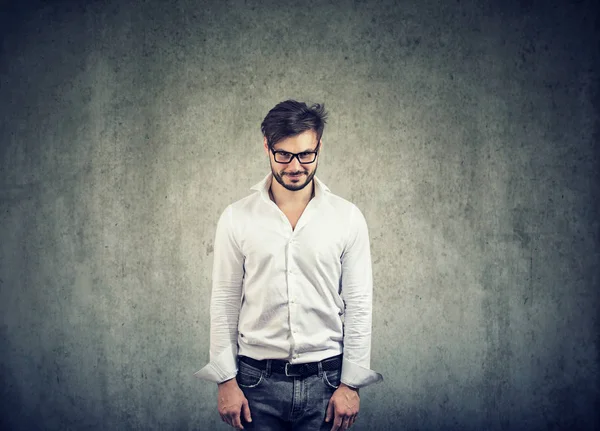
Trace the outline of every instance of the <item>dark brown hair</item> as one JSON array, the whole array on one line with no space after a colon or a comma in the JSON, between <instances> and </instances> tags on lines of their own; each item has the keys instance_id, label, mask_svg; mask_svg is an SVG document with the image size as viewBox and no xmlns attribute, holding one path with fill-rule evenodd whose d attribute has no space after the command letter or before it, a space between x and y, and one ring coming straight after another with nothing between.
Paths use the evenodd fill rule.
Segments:
<instances>
[{"instance_id":1,"label":"dark brown hair","mask_svg":"<svg viewBox=\"0 0 600 431\"><path fill-rule=\"evenodd\" d=\"M317 142L321 139L326 121L327 115L324 108L324 104L314 104L309 107L306 103L293 100L287 100L278 104L268 112L261 125L261 130L263 134L267 139L269 148L273 149L273 146L278 142L288 137L297 135L307 130L315 130L317 137Z\"/></svg>"}]
</instances>

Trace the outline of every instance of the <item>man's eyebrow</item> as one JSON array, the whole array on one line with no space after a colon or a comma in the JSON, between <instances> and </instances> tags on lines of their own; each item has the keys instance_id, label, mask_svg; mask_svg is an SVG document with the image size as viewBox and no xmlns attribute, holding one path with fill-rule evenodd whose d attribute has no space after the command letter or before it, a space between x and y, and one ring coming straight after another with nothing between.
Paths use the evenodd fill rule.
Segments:
<instances>
[{"instance_id":1,"label":"man's eyebrow","mask_svg":"<svg viewBox=\"0 0 600 431\"><path fill-rule=\"evenodd\" d=\"M316 151L316 146L315 149L306 149L300 152L300 153L307 152L312 152ZM281 149L274 149L274 151L289 152L291 152L286 150Z\"/></svg>"}]
</instances>

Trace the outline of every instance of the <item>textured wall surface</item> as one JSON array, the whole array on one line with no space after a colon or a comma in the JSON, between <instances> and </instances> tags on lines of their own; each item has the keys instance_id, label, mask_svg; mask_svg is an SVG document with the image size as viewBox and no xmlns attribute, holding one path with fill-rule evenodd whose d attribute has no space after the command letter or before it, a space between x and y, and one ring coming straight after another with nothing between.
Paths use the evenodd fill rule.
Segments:
<instances>
[{"instance_id":1,"label":"textured wall surface","mask_svg":"<svg viewBox=\"0 0 600 431\"><path fill-rule=\"evenodd\" d=\"M324 103L330 114L317 175L337 194L359 205L369 224L375 289L374 300L372 368L384 374L385 382L363 389L357 430L546 430L599 428L599 240L598 135L598 28L591 2L438 0L382 1L129 1L4 2L0 9L0 238L0 378L2 402L0 428L15 430L227 430L216 411L216 386L192 377L208 360L210 278L216 221L226 205L251 193L248 188L269 172L259 125L270 108L287 98Z\"/></svg>"}]
</instances>

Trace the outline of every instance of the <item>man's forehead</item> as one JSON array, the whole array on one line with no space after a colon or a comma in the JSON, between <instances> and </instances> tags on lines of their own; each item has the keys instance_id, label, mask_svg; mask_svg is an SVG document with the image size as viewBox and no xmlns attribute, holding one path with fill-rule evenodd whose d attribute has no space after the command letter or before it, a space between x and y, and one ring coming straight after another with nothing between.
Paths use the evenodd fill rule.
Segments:
<instances>
[{"instance_id":1,"label":"man's forehead","mask_svg":"<svg viewBox=\"0 0 600 431\"><path fill-rule=\"evenodd\" d=\"M316 150L316 146L314 146L310 148L299 147L297 148L293 146L283 146L279 147L275 146L273 150L275 151L290 152L298 153L303 152L311 152Z\"/></svg>"}]
</instances>

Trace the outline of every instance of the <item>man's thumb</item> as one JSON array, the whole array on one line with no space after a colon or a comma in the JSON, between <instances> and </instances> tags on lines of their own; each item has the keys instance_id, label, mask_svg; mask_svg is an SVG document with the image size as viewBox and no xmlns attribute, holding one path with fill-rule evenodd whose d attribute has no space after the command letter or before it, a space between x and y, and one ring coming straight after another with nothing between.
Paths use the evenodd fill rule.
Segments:
<instances>
[{"instance_id":1,"label":"man's thumb","mask_svg":"<svg viewBox=\"0 0 600 431\"><path fill-rule=\"evenodd\" d=\"M242 405L242 413L244 417L247 422L252 422L251 415L248 403L247 399L246 401L245 399Z\"/></svg>"},{"instance_id":2,"label":"man's thumb","mask_svg":"<svg viewBox=\"0 0 600 431\"><path fill-rule=\"evenodd\" d=\"M330 399L326 412L326 416L325 421L328 422L331 420L333 413L333 403Z\"/></svg>"}]
</instances>

